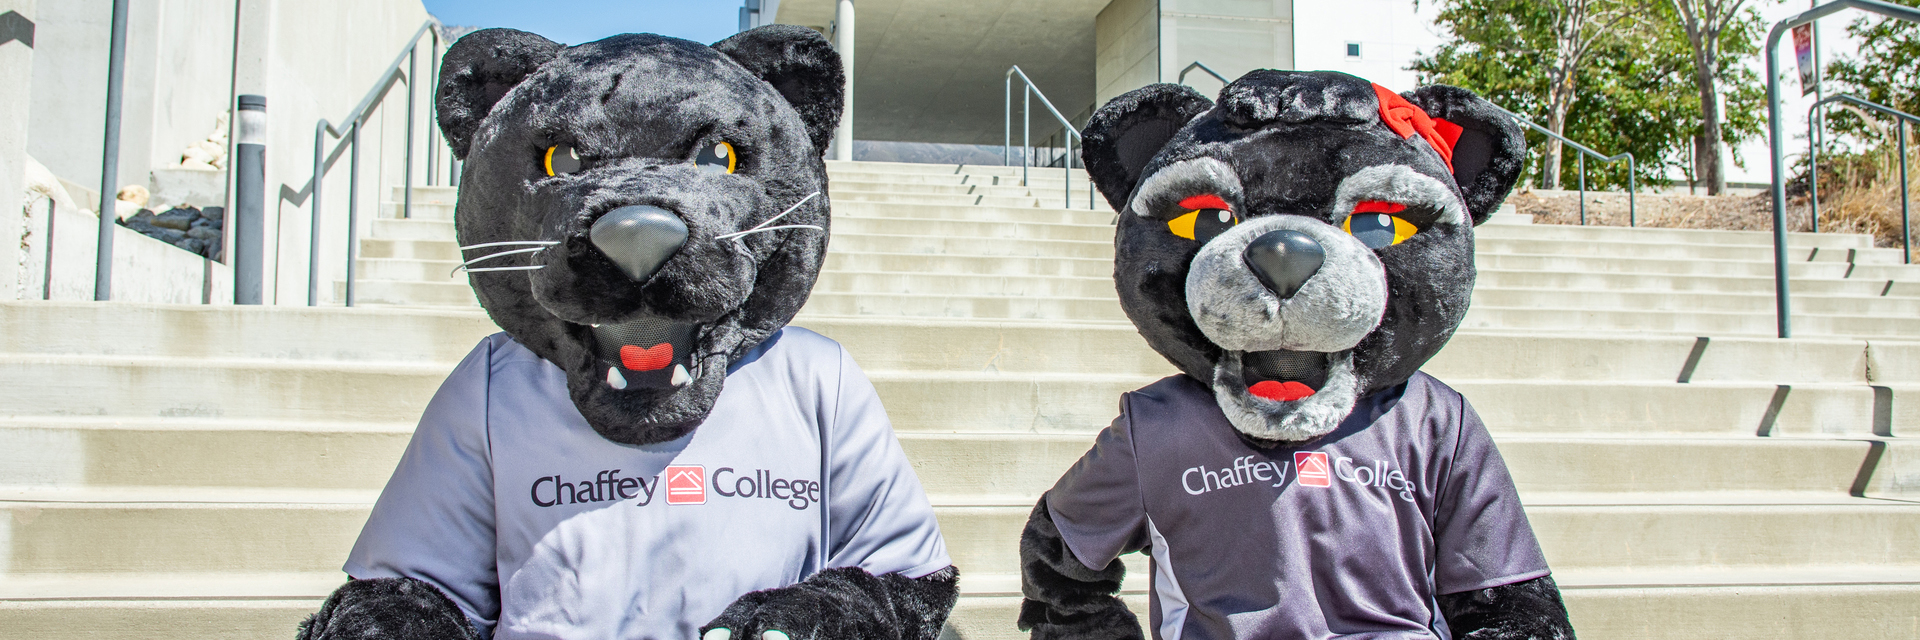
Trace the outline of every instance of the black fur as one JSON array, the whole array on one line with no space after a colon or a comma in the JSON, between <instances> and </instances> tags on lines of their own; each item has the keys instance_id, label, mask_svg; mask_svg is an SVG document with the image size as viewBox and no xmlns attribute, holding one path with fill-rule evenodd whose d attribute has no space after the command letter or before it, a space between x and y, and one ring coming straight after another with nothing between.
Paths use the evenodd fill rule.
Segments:
<instances>
[{"instance_id":1,"label":"black fur","mask_svg":"<svg viewBox=\"0 0 1920 640\"><path fill-rule=\"evenodd\" d=\"M1404 97L1433 117L1449 121L1464 128L1453 148L1453 165L1456 181L1460 184L1476 224L1484 222L1504 200L1524 168L1525 148L1524 131L1514 124L1512 118L1468 90L1444 85L1420 87Z\"/></svg>"},{"instance_id":2,"label":"black fur","mask_svg":"<svg viewBox=\"0 0 1920 640\"><path fill-rule=\"evenodd\" d=\"M1485 589L1437 596L1439 607L1456 639L1463 640L1574 640L1575 636L1558 588L1549 575L1531 580Z\"/></svg>"},{"instance_id":3,"label":"black fur","mask_svg":"<svg viewBox=\"0 0 1920 640\"><path fill-rule=\"evenodd\" d=\"M1236 173L1237 187L1218 190L1242 220L1294 215L1335 226L1348 212L1335 210L1339 185L1363 170L1391 166L1447 188L1462 221L1430 224L1402 243L1372 250L1386 276L1387 296L1383 318L1351 350L1360 396L1402 384L1445 345L1467 311L1475 277L1472 226L1485 221L1517 180L1526 149L1520 126L1469 91L1445 86L1425 87L1404 97L1433 116L1463 127L1450 167L1422 138L1404 139L1381 122L1379 99L1370 83L1341 73L1262 71L1251 72L1222 89L1217 106L1180 85L1153 85L1118 97L1097 111L1086 126L1084 156L1090 175L1120 215L1116 239L1115 281L1123 308L1151 346L1191 377L1210 383L1225 352L1205 335L1189 311L1187 289L1191 264L1204 245L1169 233L1164 212L1133 212L1133 196L1158 171L1196 158L1218 161ZM1139 636L1138 624L1114 596L1123 570L1118 561L1100 571L1089 571L1068 552L1041 499L1022 536L1023 589L1026 596L1019 623L1038 637L1130 638ZM1572 638L1572 630L1551 578L1541 579L1439 598L1456 638ZM1251 440L1258 447L1279 442Z\"/></svg>"},{"instance_id":4,"label":"black fur","mask_svg":"<svg viewBox=\"0 0 1920 640\"><path fill-rule=\"evenodd\" d=\"M1207 157L1220 159L1238 171L1244 190L1243 215L1298 215L1333 221L1334 190L1343 178L1365 167L1399 163L1452 184L1454 177L1436 154L1394 134L1377 118L1378 102L1367 82L1344 74L1255 71L1225 87L1217 108L1181 85L1153 85L1116 98L1096 112L1087 126L1085 156L1090 175L1121 214L1116 241L1115 279L1122 306L1151 346L1190 376L1209 381L1221 351L1197 328L1184 303L1188 266L1201 244L1169 237L1162 221L1129 214L1128 201L1142 177L1178 161ZM1387 272L1390 294L1387 318L1354 351L1363 394L1400 384L1444 345L1466 312L1474 277L1471 229L1462 227L1423 232L1405 243L1377 251ZM1460 193L1479 222L1506 197L1524 154L1524 138L1509 117L1459 123L1489 131L1488 164ZM1196 108L1202 111L1171 136L1140 170L1128 170L1114 142L1125 139L1160 136L1132 133L1136 126L1158 127ZM1487 111L1491 105L1469 107L1478 97L1452 87L1429 87L1412 95L1469 116Z\"/></svg>"},{"instance_id":5,"label":"black fur","mask_svg":"<svg viewBox=\"0 0 1920 640\"><path fill-rule=\"evenodd\" d=\"M516 241L558 241L542 253L495 259L479 267L540 265L540 270L473 273L470 277L479 300L494 321L523 345L566 372L572 401L595 431L613 442L647 445L688 434L708 415L730 365L787 323L804 303L824 259L829 221L822 147L840 118L844 78L839 59L820 35L808 29L775 25L744 32L712 46L649 34L627 34L566 49L534 34L504 29L480 30L453 44L446 55L437 97L441 126L465 164L455 223L461 245ZM934 640L957 597L957 571L950 567L915 581L894 573L876 577L856 568L824 571L794 586L743 595L716 623L736 626L742 640L757 639L759 630L777 626L797 638ZM409 578L349 581L301 629L302 640L330 638L467 640L479 636L451 601L431 586ZM685 387L612 389L591 347L589 325L649 316L695 325L692 382ZM587 233L601 214L626 205L652 205L676 214L689 229L686 243L647 280L635 283L593 245ZM740 161L731 174L701 171L692 160L720 140L732 144ZM547 176L543 152L561 143L579 149L580 171ZM782 230L720 241L717 236L754 227L803 202L777 224L819 226L823 230ZM470 249L467 260L510 248Z\"/></svg>"},{"instance_id":6,"label":"black fur","mask_svg":"<svg viewBox=\"0 0 1920 640\"><path fill-rule=\"evenodd\" d=\"M737 640L758 640L766 630L780 630L795 640L935 640L958 597L958 570L950 566L916 580L897 574L873 575L855 567L828 569L792 586L749 593L734 602L721 615L700 629L702 636L714 628L727 628Z\"/></svg>"},{"instance_id":7,"label":"black fur","mask_svg":"<svg viewBox=\"0 0 1920 640\"><path fill-rule=\"evenodd\" d=\"M535 34L509 29L496 28L476 31L465 36L447 50L443 58L441 84L437 87L436 109L441 128L456 158L466 159L473 135L481 122L497 102L528 75L554 58L562 46Z\"/></svg>"},{"instance_id":8,"label":"black fur","mask_svg":"<svg viewBox=\"0 0 1920 640\"><path fill-rule=\"evenodd\" d=\"M590 424L607 439L628 444L655 443L686 435L705 417L720 391L728 365L788 322L806 300L828 246L826 233L797 228L718 241L717 236L754 227L816 192L820 193L778 223L828 226L827 178L818 141L829 137L840 110L841 67L822 37L806 28L773 26L743 32L712 47L650 34L628 34L561 50L491 105L473 132L456 214L461 245L528 240L562 241L531 260L501 259L485 266L544 265L541 270L476 273L470 276L480 302L496 323L529 349L568 372L570 395ZM690 384L680 388L637 386L617 391L606 384L606 364L593 355L587 326L621 321L646 315L697 325ZM686 245L645 282L632 281L590 243L587 233L599 215L624 205L653 205L675 212L690 228ZM450 47L444 71L442 124L452 138L466 121L448 118L445 104L485 105L487 88L466 79L491 75L495 59L537 59L547 45L539 37L494 28L463 39ZM704 173L691 163L697 149L723 140L735 146L741 164L732 175ZM575 145L585 163L581 172L550 177L543 170L543 151L556 144ZM468 260L502 250L489 247L466 252Z\"/></svg>"},{"instance_id":9,"label":"black fur","mask_svg":"<svg viewBox=\"0 0 1920 640\"><path fill-rule=\"evenodd\" d=\"M1093 115L1084 130L1083 163L1107 201L1121 207L1140 177L1143 168L1189 120L1211 107L1211 103L1191 88L1176 84L1154 84L1121 95Z\"/></svg>"},{"instance_id":10,"label":"black fur","mask_svg":"<svg viewBox=\"0 0 1920 640\"><path fill-rule=\"evenodd\" d=\"M334 592L317 612L301 623L296 636L296 640L339 640L362 639L401 640L479 640L479 634L456 605L433 585L410 578L382 578L350 581Z\"/></svg>"},{"instance_id":11,"label":"black fur","mask_svg":"<svg viewBox=\"0 0 1920 640\"><path fill-rule=\"evenodd\" d=\"M1072 639L1101 640L1122 640L1142 638L1139 620L1115 594L1119 591L1125 572L1124 564L1117 558L1098 571L1089 569L1072 554L1052 520L1044 495L1033 510L1022 534L1020 547L1023 601L1017 624L1019 629L1032 632L1033 640ZM1128 552L1144 548L1146 540L1128 546Z\"/></svg>"}]
</instances>

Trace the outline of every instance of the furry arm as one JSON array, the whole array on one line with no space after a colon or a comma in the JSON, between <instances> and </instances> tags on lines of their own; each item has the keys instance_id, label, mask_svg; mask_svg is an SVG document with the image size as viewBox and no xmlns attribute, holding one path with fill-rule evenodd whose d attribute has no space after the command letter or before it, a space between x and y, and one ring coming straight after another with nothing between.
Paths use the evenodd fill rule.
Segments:
<instances>
[{"instance_id":1,"label":"furry arm","mask_svg":"<svg viewBox=\"0 0 1920 640\"><path fill-rule=\"evenodd\" d=\"M1439 596L1437 601L1454 637L1461 640L1573 640L1575 635L1558 589L1550 575L1517 583Z\"/></svg>"},{"instance_id":2,"label":"furry arm","mask_svg":"<svg viewBox=\"0 0 1920 640\"><path fill-rule=\"evenodd\" d=\"M1020 545L1023 601L1017 625L1020 629L1031 631L1033 640L1077 639L1128 640L1143 638L1142 630L1136 617L1115 594L1119 590L1125 570L1123 563L1116 558L1100 571L1090 570L1072 554L1051 518L1044 495L1036 505L1023 532Z\"/></svg>"},{"instance_id":3,"label":"furry arm","mask_svg":"<svg viewBox=\"0 0 1920 640\"><path fill-rule=\"evenodd\" d=\"M715 629L726 629L726 637L742 640L759 640L766 631L778 630L794 640L936 640L957 599L957 569L950 566L915 580L895 573L876 576L854 566L824 570L793 586L752 592L737 599L721 615L700 629L702 639Z\"/></svg>"},{"instance_id":4,"label":"furry arm","mask_svg":"<svg viewBox=\"0 0 1920 640\"><path fill-rule=\"evenodd\" d=\"M480 636L456 604L431 584L410 578L380 578L350 581L335 591L317 612L300 624L295 640L479 640Z\"/></svg>"}]
</instances>

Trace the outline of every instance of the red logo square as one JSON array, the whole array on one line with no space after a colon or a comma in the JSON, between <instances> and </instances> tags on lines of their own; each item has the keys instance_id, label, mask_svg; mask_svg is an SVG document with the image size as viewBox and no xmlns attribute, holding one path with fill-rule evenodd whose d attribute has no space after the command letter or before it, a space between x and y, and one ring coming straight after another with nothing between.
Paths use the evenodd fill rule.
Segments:
<instances>
[{"instance_id":1,"label":"red logo square","mask_svg":"<svg viewBox=\"0 0 1920 640\"><path fill-rule=\"evenodd\" d=\"M1295 452L1294 458L1299 484L1304 486L1323 487L1330 487L1330 475L1327 454L1323 452Z\"/></svg>"},{"instance_id":2,"label":"red logo square","mask_svg":"<svg viewBox=\"0 0 1920 640\"><path fill-rule=\"evenodd\" d=\"M667 504L705 504L706 498L705 467L698 465L673 465L665 468L667 496Z\"/></svg>"}]
</instances>

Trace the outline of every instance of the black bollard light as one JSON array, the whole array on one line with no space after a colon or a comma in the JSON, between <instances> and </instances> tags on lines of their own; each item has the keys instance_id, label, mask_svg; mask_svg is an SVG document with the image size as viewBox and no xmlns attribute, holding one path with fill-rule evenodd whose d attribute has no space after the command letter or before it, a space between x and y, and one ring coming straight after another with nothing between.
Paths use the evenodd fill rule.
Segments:
<instances>
[{"instance_id":1,"label":"black bollard light","mask_svg":"<svg viewBox=\"0 0 1920 640\"><path fill-rule=\"evenodd\" d=\"M237 147L234 159L235 183L232 260L234 271L234 303L255 305L263 303L264 243L264 161L267 120L264 95L238 95L236 138Z\"/></svg>"}]
</instances>

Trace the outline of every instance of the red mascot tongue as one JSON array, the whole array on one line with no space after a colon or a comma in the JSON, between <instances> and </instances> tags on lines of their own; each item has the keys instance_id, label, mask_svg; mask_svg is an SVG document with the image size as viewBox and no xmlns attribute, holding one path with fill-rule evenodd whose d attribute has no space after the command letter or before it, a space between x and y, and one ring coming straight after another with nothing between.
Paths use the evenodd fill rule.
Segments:
<instances>
[{"instance_id":1,"label":"red mascot tongue","mask_svg":"<svg viewBox=\"0 0 1920 640\"><path fill-rule=\"evenodd\" d=\"M1249 388L1249 392L1256 396L1273 401L1293 401L1313 395L1315 391L1303 383L1292 381L1281 382L1268 380L1256 383Z\"/></svg>"}]
</instances>

